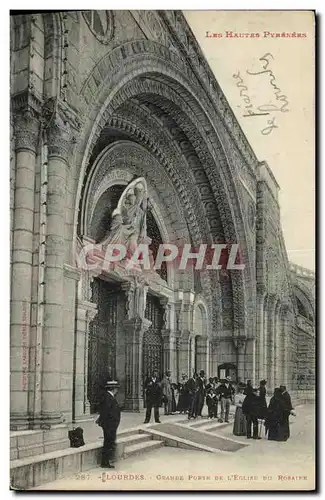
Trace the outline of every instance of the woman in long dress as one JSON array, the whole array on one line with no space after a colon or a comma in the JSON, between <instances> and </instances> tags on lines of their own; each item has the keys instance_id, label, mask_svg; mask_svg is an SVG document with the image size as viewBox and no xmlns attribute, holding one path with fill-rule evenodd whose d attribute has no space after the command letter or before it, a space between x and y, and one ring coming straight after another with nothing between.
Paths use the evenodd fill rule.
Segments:
<instances>
[{"instance_id":1,"label":"woman in long dress","mask_svg":"<svg viewBox=\"0 0 325 500\"><path fill-rule=\"evenodd\" d=\"M182 375L182 380L178 385L178 391L179 395L177 407L177 411L181 413L185 413L188 411L189 407L189 401L187 383L187 376L184 372Z\"/></svg>"},{"instance_id":2,"label":"woman in long dress","mask_svg":"<svg viewBox=\"0 0 325 500\"><path fill-rule=\"evenodd\" d=\"M265 428L268 435L268 440L278 441L282 440L280 434L280 428L283 423L284 407L280 388L275 388L273 397L271 399L267 411L265 421Z\"/></svg>"},{"instance_id":3,"label":"woman in long dress","mask_svg":"<svg viewBox=\"0 0 325 500\"><path fill-rule=\"evenodd\" d=\"M241 384L239 384L238 389L239 389L239 393L235 395L235 404L236 408L233 429L233 434L236 436L246 436L247 430L246 422L246 418L242 410L242 405L245 398L245 395L243 394L245 387L245 385Z\"/></svg>"}]
</instances>

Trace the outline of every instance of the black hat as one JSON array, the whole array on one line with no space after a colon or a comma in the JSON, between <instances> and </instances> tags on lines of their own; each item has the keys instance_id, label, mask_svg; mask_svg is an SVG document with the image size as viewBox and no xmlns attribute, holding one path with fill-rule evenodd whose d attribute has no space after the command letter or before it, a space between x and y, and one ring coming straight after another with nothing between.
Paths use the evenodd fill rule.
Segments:
<instances>
[{"instance_id":1,"label":"black hat","mask_svg":"<svg viewBox=\"0 0 325 500\"><path fill-rule=\"evenodd\" d=\"M263 380L260 381L261 386L262 385L266 385L267 381L263 379Z\"/></svg>"}]
</instances>

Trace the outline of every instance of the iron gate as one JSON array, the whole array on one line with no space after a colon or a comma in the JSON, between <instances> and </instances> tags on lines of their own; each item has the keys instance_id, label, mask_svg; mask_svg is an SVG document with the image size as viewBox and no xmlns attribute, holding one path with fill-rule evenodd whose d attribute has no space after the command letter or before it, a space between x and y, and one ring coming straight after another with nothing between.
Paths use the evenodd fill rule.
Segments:
<instances>
[{"instance_id":1,"label":"iron gate","mask_svg":"<svg viewBox=\"0 0 325 500\"><path fill-rule=\"evenodd\" d=\"M91 412L96 412L97 410L99 391L102 384L109 376L115 379L116 373L116 339L117 317L117 307L121 294L118 290L108 283L100 279L94 279L92 287L92 301L98 305L98 313L94 320L90 323L89 331L88 356L88 397L91 407Z\"/></svg>"},{"instance_id":2,"label":"iron gate","mask_svg":"<svg viewBox=\"0 0 325 500\"><path fill-rule=\"evenodd\" d=\"M163 365L163 344L161 332L163 324L163 309L158 298L148 294L145 315L152 323L149 329L145 333L143 339L143 379L150 375L155 368L162 377Z\"/></svg>"}]
</instances>

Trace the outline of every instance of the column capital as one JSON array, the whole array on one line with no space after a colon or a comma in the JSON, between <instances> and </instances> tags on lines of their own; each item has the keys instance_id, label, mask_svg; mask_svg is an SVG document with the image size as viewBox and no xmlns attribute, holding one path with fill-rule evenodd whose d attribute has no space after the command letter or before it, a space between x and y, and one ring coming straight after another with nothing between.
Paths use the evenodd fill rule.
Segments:
<instances>
[{"instance_id":1,"label":"column capital","mask_svg":"<svg viewBox=\"0 0 325 500\"><path fill-rule=\"evenodd\" d=\"M15 151L23 150L27 150L31 151L35 154L36 152L39 138L40 122L37 116L33 110L29 109L24 109L18 113L13 116L13 122L15 141Z\"/></svg>"},{"instance_id":2,"label":"column capital","mask_svg":"<svg viewBox=\"0 0 325 500\"><path fill-rule=\"evenodd\" d=\"M81 122L78 116L67 104L56 98L51 98L44 103L42 111L44 129L47 131L47 140L49 157L57 157L67 162L70 153L73 145L76 143L76 136L81 126Z\"/></svg>"}]
</instances>

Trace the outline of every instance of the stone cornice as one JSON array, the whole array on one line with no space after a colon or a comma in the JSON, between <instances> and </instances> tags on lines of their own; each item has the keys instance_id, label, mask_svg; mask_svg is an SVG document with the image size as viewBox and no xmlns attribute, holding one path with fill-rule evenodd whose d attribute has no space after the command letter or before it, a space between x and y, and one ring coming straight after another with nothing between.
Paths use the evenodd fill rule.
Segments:
<instances>
[{"instance_id":1,"label":"stone cornice","mask_svg":"<svg viewBox=\"0 0 325 500\"><path fill-rule=\"evenodd\" d=\"M205 88L206 92L223 122L230 136L234 139L234 143L251 172L255 177L258 163L258 160L243 131L239 124L235 115L215 77L198 43L185 18L181 11L159 11L160 15L171 34L176 44L180 51L185 57L193 72L196 76L198 80Z\"/></svg>"}]
</instances>

